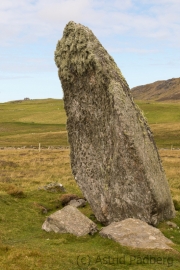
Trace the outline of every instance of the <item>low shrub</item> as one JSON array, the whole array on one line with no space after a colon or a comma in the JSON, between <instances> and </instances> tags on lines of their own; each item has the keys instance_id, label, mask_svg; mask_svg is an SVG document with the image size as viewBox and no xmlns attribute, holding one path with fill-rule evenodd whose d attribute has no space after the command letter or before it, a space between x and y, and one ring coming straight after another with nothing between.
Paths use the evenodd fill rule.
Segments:
<instances>
[{"instance_id":1,"label":"low shrub","mask_svg":"<svg viewBox=\"0 0 180 270\"><path fill-rule=\"evenodd\" d=\"M10 196L21 198L25 197L25 195L22 189L21 189L14 185L9 185L6 190L7 194L12 195Z\"/></svg>"},{"instance_id":2,"label":"low shrub","mask_svg":"<svg viewBox=\"0 0 180 270\"><path fill-rule=\"evenodd\" d=\"M79 199L80 198L76 195L74 194L64 194L60 197L60 201L62 205L63 206L67 205L71 200L75 199Z\"/></svg>"}]
</instances>

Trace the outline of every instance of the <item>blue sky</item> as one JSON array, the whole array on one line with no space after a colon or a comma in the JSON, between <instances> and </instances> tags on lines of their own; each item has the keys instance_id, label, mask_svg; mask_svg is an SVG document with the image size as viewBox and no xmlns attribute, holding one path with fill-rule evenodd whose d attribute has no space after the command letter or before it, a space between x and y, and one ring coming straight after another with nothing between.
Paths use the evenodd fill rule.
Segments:
<instances>
[{"instance_id":1,"label":"blue sky","mask_svg":"<svg viewBox=\"0 0 180 270\"><path fill-rule=\"evenodd\" d=\"M0 7L0 102L21 99L28 97L32 99L47 98L62 98L63 94L54 61L54 53L58 39L61 39L64 27L71 20L84 25L90 28L117 63L128 83L130 88L159 80L163 80L180 77L180 0L70 0L1 0Z\"/></svg>"}]
</instances>

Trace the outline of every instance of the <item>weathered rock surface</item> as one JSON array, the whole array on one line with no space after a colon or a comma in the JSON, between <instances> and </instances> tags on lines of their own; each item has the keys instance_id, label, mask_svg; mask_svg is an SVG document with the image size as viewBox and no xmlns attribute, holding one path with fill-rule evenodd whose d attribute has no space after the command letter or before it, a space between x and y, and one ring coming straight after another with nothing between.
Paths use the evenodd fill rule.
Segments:
<instances>
[{"instance_id":1,"label":"weathered rock surface","mask_svg":"<svg viewBox=\"0 0 180 270\"><path fill-rule=\"evenodd\" d=\"M100 233L101 236L106 237L120 243L122 245L131 247L135 248L152 249L158 248L156 249L172 249L168 244L172 245L174 243L173 242L164 236L159 229L153 227L147 224L147 223L137 219L128 218L128 219L118 222L114 222L109 225L101 230Z\"/></svg>"},{"instance_id":2,"label":"weathered rock surface","mask_svg":"<svg viewBox=\"0 0 180 270\"><path fill-rule=\"evenodd\" d=\"M77 207L82 207L86 206L87 203L86 200L82 199L74 199L72 200L67 204L73 206L79 208Z\"/></svg>"},{"instance_id":3,"label":"weathered rock surface","mask_svg":"<svg viewBox=\"0 0 180 270\"><path fill-rule=\"evenodd\" d=\"M131 217L143 220L150 224L156 225L163 220L173 218L175 212L170 193L168 184L152 134L142 113L133 102L128 85L121 72L112 58L103 47L94 35L92 31L80 24L69 22L66 26L64 30L62 39L58 42L55 54L55 60L64 93L64 105L67 116L67 126L72 172L85 197L89 202L96 217L99 221L105 224L109 224L114 221L119 221Z\"/></svg>"},{"instance_id":4,"label":"weathered rock surface","mask_svg":"<svg viewBox=\"0 0 180 270\"><path fill-rule=\"evenodd\" d=\"M89 219L84 215L76 208L72 206L68 205L63 208L63 209L56 212L49 216L45 221L42 226L42 229L48 232L53 231L56 233L70 233L77 236L83 236L89 234L93 234L97 232L97 228L96 224Z\"/></svg>"}]
</instances>

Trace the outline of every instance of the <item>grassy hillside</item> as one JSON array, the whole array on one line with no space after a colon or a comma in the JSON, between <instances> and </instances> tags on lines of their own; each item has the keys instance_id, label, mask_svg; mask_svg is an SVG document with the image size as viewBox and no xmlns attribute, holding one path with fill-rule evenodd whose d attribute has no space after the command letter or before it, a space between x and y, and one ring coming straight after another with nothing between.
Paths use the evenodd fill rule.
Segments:
<instances>
[{"instance_id":1,"label":"grassy hillside","mask_svg":"<svg viewBox=\"0 0 180 270\"><path fill-rule=\"evenodd\" d=\"M38 146L39 142L43 146L67 145L66 122L66 117L65 112L63 108L63 100L47 99L45 100L30 100L26 101L16 102L0 103L0 146Z\"/></svg>"},{"instance_id":2,"label":"grassy hillside","mask_svg":"<svg viewBox=\"0 0 180 270\"><path fill-rule=\"evenodd\" d=\"M144 112L144 116L146 117L150 127L153 132L156 143L159 148L169 148L173 147L176 148L180 148L180 104L178 103L155 103L140 101L135 101L143 111Z\"/></svg>"},{"instance_id":3,"label":"grassy hillside","mask_svg":"<svg viewBox=\"0 0 180 270\"><path fill-rule=\"evenodd\" d=\"M179 102L180 100L180 78L174 78L172 79L160 81L157 81L153 83L139 86L135 87L131 89L132 94L135 99L140 100L164 102Z\"/></svg>"},{"instance_id":4,"label":"grassy hillside","mask_svg":"<svg viewBox=\"0 0 180 270\"><path fill-rule=\"evenodd\" d=\"M0 103L0 147L9 146L17 146L15 147L24 146L34 146L38 147L39 142L43 147L54 146L68 146L66 127L66 116L63 107L63 100L47 99L45 100L33 100L17 102ZM143 111L154 134L156 142L158 147L171 148L172 144L176 148L180 148L180 103L169 103L165 104L140 101L135 101Z\"/></svg>"}]
</instances>

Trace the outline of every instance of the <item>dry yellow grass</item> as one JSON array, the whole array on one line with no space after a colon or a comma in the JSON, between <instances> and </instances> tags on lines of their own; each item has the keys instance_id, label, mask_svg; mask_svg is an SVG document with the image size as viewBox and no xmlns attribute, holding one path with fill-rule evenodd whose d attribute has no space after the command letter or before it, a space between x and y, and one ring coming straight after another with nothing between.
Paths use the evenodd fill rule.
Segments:
<instances>
[{"instance_id":1,"label":"dry yellow grass","mask_svg":"<svg viewBox=\"0 0 180 270\"><path fill-rule=\"evenodd\" d=\"M0 164L1 168L0 181L1 185L7 186L12 183L15 186L27 191L37 189L41 186L46 185L51 182L58 182L67 187L69 192L75 191L80 193L76 183L73 178L71 171L69 159L69 149L53 149L43 149L39 152L38 150L34 149L15 149L11 150L0 150Z\"/></svg>"},{"instance_id":2,"label":"dry yellow grass","mask_svg":"<svg viewBox=\"0 0 180 270\"><path fill-rule=\"evenodd\" d=\"M172 194L174 200L177 200L180 204L180 150L164 150L162 149L158 152L160 152L161 158L163 162L163 166L165 170L166 174Z\"/></svg>"},{"instance_id":3,"label":"dry yellow grass","mask_svg":"<svg viewBox=\"0 0 180 270\"><path fill-rule=\"evenodd\" d=\"M163 130L164 134L165 133L170 131L179 132L180 128L180 123L165 123L159 124L160 123L156 124L151 124L151 129L152 129L154 133L158 133L159 130Z\"/></svg>"},{"instance_id":4,"label":"dry yellow grass","mask_svg":"<svg viewBox=\"0 0 180 270\"><path fill-rule=\"evenodd\" d=\"M72 175L70 165L69 153L69 149L42 149L39 153L38 149L15 149L11 150L0 150L0 163L1 169L0 180L1 192L7 191L12 194L22 190L22 191L27 192L36 189L36 190L40 187L46 185L51 182L58 182L62 184L67 189L68 193L74 193L80 195L82 195ZM162 149L159 151L163 164L169 183L174 198L180 202L180 168L179 164L180 160L180 150L165 150Z\"/></svg>"}]
</instances>

